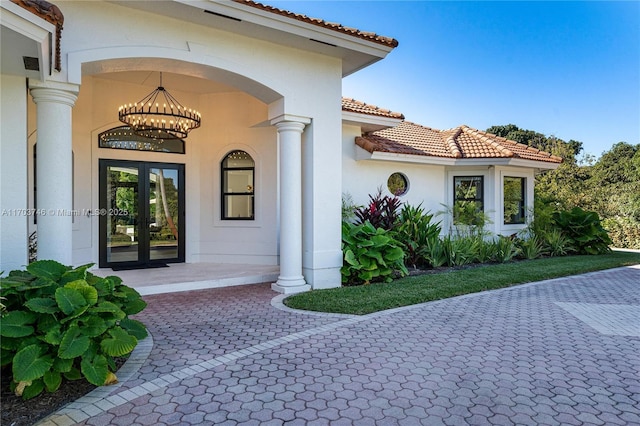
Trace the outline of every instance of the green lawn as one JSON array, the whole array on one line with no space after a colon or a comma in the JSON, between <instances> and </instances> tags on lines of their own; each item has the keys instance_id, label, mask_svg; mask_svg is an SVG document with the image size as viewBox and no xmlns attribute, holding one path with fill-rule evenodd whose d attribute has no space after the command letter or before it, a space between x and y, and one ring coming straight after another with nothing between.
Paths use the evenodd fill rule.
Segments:
<instances>
[{"instance_id":1,"label":"green lawn","mask_svg":"<svg viewBox=\"0 0 640 426\"><path fill-rule=\"evenodd\" d=\"M452 270L440 273L406 277L387 284L376 284L354 287L346 287L324 290L316 290L291 296L285 299L284 304L292 308L315 311L363 315L382 310L447 298L482 291L507 287L519 284L636 264L640 264L640 253L620 252L612 252L605 255L556 257L499 264L484 265L462 270Z\"/></svg>"}]
</instances>

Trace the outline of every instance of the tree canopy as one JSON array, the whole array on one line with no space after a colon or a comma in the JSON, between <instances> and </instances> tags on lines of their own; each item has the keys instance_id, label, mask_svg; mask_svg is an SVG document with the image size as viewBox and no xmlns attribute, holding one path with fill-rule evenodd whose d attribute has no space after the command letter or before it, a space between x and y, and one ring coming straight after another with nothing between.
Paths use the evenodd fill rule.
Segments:
<instances>
[{"instance_id":1,"label":"tree canopy","mask_svg":"<svg viewBox=\"0 0 640 426\"><path fill-rule=\"evenodd\" d=\"M610 232L615 246L633 248L640 248L640 144L633 145L626 142L615 143L612 148L595 161L579 161L578 156L583 150L583 143L575 140L565 141L554 136L547 136L536 131L522 129L513 124L491 126L487 132L545 151L563 158L563 163L555 170L542 173L536 177L536 197L538 202L555 205L559 209L569 210L575 207L597 212Z\"/></svg>"}]
</instances>

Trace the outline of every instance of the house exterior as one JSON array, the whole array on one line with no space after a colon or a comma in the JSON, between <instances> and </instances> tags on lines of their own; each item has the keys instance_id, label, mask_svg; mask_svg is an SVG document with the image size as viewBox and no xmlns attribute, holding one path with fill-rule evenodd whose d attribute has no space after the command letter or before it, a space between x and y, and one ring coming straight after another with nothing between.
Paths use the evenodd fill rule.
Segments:
<instances>
[{"instance_id":1,"label":"house exterior","mask_svg":"<svg viewBox=\"0 0 640 426\"><path fill-rule=\"evenodd\" d=\"M101 267L142 267L174 262L279 265L280 275L273 289L285 293L339 286L341 261L341 195L348 192L361 202L396 171L408 180L409 190L400 197L433 210L452 201L454 185L479 185L463 176L482 177L484 210L500 212L501 185L505 177L523 177L527 206L532 202L534 170L556 167L558 159L529 151L465 127L442 133L403 121L404 116L341 97L342 78L382 59L399 44L396 40L244 0L222 1L82 1L1 0L0 7L2 51L0 105L0 272L21 268L29 262L29 237L37 231L38 257L73 265L94 263ZM134 105L158 87L201 116L201 124L185 137L143 137L119 120L119 108ZM448 150L435 155L428 148L440 137ZM425 134L426 146L407 138L417 129ZM498 233L508 232L519 227L494 221Z\"/></svg>"},{"instance_id":2,"label":"house exterior","mask_svg":"<svg viewBox=\"0 0 640 426\"><path fill-rule=\"evenodd\" d=\"M472 202L486 214L489 220L485 230L495 235L513 235L526 227L533 209L535 173L558 168L563 159L535 148L462 125L450 130L438 130L406 121L403 114L383 109L352 99L343 99L343 192L351 197L356 205L365 205L368 201L368 194L374 194L380 187L386 195L398 195L403 202L416 206L420 205L432 213L445 213L457 202ZM438 218L445 233L454 230L453 218L450 211ZM389 187L390 179L396 186L398 178L401 183L400 190L395 186Z\"/></svg>"}]
</instances>

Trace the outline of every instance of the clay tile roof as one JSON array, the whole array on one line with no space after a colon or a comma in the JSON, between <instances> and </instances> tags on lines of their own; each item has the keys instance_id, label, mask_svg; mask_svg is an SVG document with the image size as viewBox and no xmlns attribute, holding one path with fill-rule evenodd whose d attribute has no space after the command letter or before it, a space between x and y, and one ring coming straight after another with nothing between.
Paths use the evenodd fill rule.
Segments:
<instances>
[{"instance_id":1,"label":"clay tile roof","mask_svg":"<svg viewBox=\"0 0 640 426\"><path fill-rule=\"evenodd\" d=\"M403 119L405 118L403 114L378 107L374 105L367 104L363 102L350 98L346 98L342 97L342 110L345 111L364 114L392 118Z\"/></svg>"},{"instance_id":2,"label":"clay tile roof","mask_svg":"<svg viewBox=\"0 0 640 426\"><path fill-rule=\"evenodd\" d=\"M356 138L355 143L369 152L383 152L459 159L502 158L516 158L554 163L561 163L563 159L543 151L485 132L464 125L451 129L442 131L404 121L398 126L378 131Z\"/></svg>"},{"instance_id":3,"label":"clay tile roof","mask_svg":"<svg viewBox=\"0 0 640 426\"><path fill-rule=\"evenodd\" d=\"M249 6L286 17L339 32L376 43L394 48L398 46L398 41L393 38L382 36L372 32L366 32L353 28L346 27L338 23L331 23L318 18L314 18L301 14L294 13L289 11L270 6L251 0L232 0L234 1Z\"/></svg>"},{"instance_id":4,"label":"clay tile roof","mask_svg":"<svg viewBox=\"0 0 640 426\"><path fill-rule=\"evenodd\" d=\"M55 25L56 27L56 47L55 68L57 71L61 71L61 53L60 49L61 37L61 33L63 28L64 18L63 14L57 6L44 0L10 0L14 3L41 18Z\"/></svg>"}]
</instances>

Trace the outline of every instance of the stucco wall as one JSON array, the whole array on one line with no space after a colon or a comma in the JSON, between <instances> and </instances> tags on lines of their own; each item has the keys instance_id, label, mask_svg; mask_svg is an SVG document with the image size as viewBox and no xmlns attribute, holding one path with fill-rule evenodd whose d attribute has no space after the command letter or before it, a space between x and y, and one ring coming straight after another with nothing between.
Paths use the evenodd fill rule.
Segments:
<instances>
[{"instance_id":1,"label":"stucco wall","mask_svg":"<svg viewBox=\"0 0 640 426\"><path fill-rule=\"evenodd\" d=\"M367 160L356 161L356 151L361 149L354 144L355 137L360 135L360 127L344 125L343 130L342 162L344 178L342 188L343 193L351 196L356 205L368 205L369 194L375 194L380 186L383 190L383 194L390 195L387 186L387 180L392 173L399 172L405 175L409 183L409 189L406 194L399 197L403 202L415 206L421 204L424 209L434 214L444 209L442 204L446 202L445 166L438 166L399 162Z\"/></svg>"},{"instance_id":2,"label":"stucco wall","mask_svg":"<svg viewBox=\"0 0 640 426\"><path fill-rule=\"evenodd\" d=\"M27 176L25 172L27 164L27 146L25 142L27 137L27 122L26 115L27 111L25 77L0 75L0 115L2 124L0 131L0 232L2 238L0 242L0 271L8 272L14 269L22 269L27 263L28 257L28 240L27 223L32 218L27 203Z\"/></svg>"},{"instance_id":3,"label":"stucco wall","mask_svg":"<svg viewBox=\"0 0 640 426\"><path fill-rule=\"evenodd\" d=\"M356 205L366 205L369 201L368 195L376 193L380 186L383 190L383 194L390 195L387 186L387 180L392 173L397 172L404 174L409 183L409 189L406 194L398 197L404 202L414 206L421 204L425 210L435 214L434 220L441 221L443 233L453 233L452 220L447 211L454 201L453 181L455 176L482 176L484 181L484 211L490 221L484 229L494 235L511 235L525 228L526 224L505 224L503 215L504 209L503 177L522 177L526 179L525 200L528 215L532 212L534 196L534 169L524 167L490 166L485 165L449 166L441 166L394 161L364 160L357 161L356 158L366 157L364 151L355 144L354 139L361 133L360 126L343 125L342 151L343 179L342 191L351 197Z\"/></svg>"}]
</instances>

